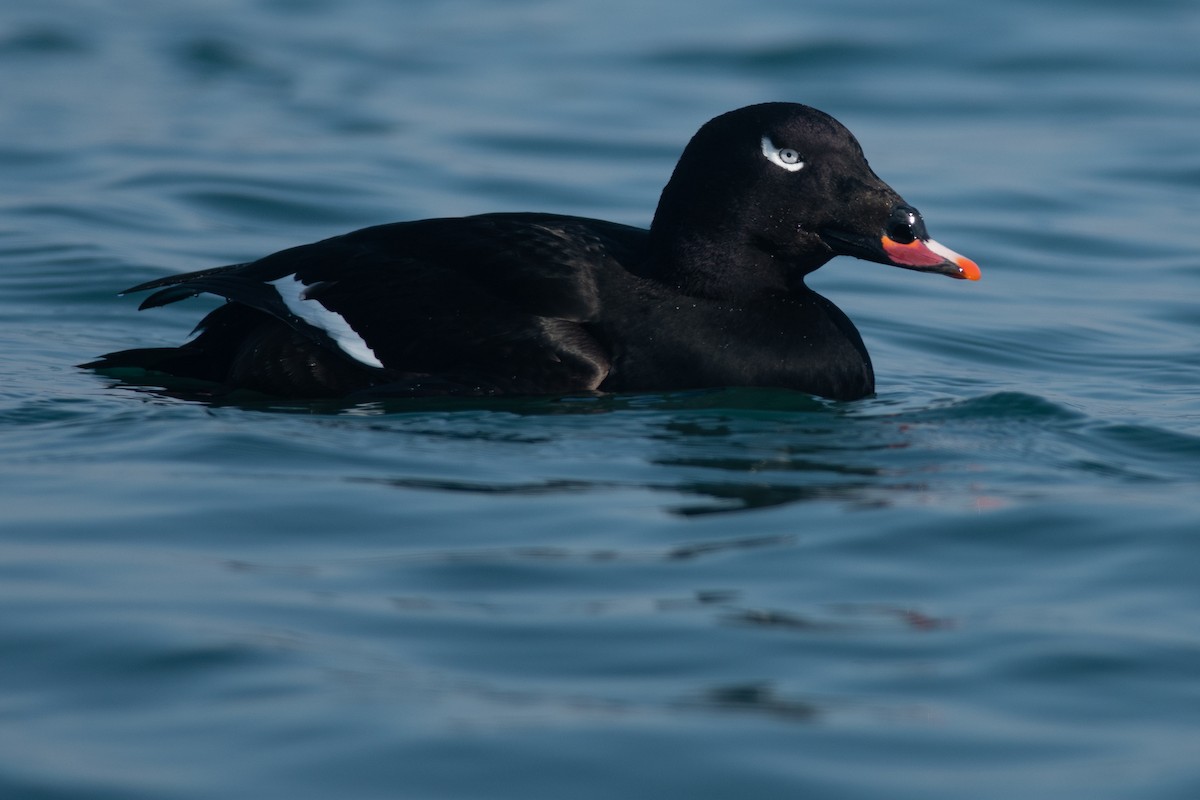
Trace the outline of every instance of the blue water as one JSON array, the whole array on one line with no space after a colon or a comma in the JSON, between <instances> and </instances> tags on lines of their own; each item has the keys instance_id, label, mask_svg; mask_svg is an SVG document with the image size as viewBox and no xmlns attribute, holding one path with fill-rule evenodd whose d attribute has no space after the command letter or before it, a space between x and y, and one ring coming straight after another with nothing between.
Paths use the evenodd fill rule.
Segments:
<instances>
[{"instance_id":1,"label":"blue water","mask_svg":"<svg viewBox=\"0 0 1200 800\"><path fill-rule=\"evenodd\" d=\"M49 0L0 7L0 798L359 798L1191 798L1200 796L1200 152L1200 6L1190 0L959 2L696 0L690 3L517 1L244 0ZM877 365L878 396L852 404L748 390L521 401L333 406L206 406L135 389L71 366L112 349L181 341L206 306L202 300L139 314L119 289L161 275L237 261L377 222L498 210L550 210L645 225L685 140L710 116L763 99L802 101L831 112L857 133L876 171L921 210L937 239L980 262L984 280L972 284L841 259L813 278L857 323Z\"/></svg>"}]
</instances>

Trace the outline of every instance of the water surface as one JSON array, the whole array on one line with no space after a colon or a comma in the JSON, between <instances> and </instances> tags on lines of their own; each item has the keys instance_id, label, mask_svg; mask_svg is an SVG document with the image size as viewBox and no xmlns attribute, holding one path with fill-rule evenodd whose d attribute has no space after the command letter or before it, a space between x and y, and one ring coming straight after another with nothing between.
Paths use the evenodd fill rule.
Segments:
<instances>
[{"instance_id":1,"label":"water surface","mask_svg":"<svg viewBox=\"0 0 1200 800\"><path fill-rule=\"evenodd\" d=\"M1050 2L968 7L945 2L689 3L414 2L294 0L99 3L54 0L0 12L0 173L0 794L7 798L480 797L1194 798L1200 790L1200 542L1200 259L1197 255L1200 8L1183 0L1125 3ZM208 305L202 300L140 314L117 290L165 274L238 261L373 223L497 210L548 210L645 225L685 140L710 116L759 100L799 100L831 112L858 134L875 170L923 212L936 238L981 262L985 279L973 285L842 259L813 278L859 325L877 367L878 396L847 404L763 389L449 403L204 405L122 385L71 366L113 348L181 341Z\"/></svg>"}]
</instances>

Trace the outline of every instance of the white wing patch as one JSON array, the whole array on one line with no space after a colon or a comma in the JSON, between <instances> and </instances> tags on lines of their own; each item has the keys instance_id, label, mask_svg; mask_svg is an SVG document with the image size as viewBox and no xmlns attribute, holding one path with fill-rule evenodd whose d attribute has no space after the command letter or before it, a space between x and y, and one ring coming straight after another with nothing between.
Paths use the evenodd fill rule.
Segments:
<instances>
[{"instance_id":1,"label":"white wing patch","mask_svg":"<svg viewBox=\"0 0 1200 800\"><path fill-rule=\"evenodd\" d=\"M788 171L795 172L804 168L805 163L797 150L790 148L777 148L768 135L764 135L761 140L763 155L774 164Z\"/></svg>"},{"instance_id":2,"label":"white wing patch","mask_svg":"<svg viewBox=\"0 0 1200 800\"><path fill-rule=\"evenodd\" d=\"M307 298L304 291L309 287L304 284L294 275L289 275L270 283L279 293L286 307L299 318L321 330L331 337L341 350L354 359L368 366L380 368L384 366L372 350L358 333L354 331L342 316L328 309L318 301Z\"/></svg>"}]
</instances>

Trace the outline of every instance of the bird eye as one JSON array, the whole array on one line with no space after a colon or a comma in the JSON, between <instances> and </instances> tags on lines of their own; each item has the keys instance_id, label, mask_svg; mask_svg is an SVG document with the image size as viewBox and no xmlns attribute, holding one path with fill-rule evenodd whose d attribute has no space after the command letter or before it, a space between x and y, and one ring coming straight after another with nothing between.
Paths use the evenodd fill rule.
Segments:
<instances>
[{"instance_id":1,"label":"bird eye","mask_svg":"<svg viewBox=\"0 0 1200 800\"><path fill-rule=\"evenodd\" d=\"M788 171L793 172L799 171L806 165L797 149L776 147L769 136L763 136L761 141L763 155L772 163Z\"/></svg>"}]
</instances>

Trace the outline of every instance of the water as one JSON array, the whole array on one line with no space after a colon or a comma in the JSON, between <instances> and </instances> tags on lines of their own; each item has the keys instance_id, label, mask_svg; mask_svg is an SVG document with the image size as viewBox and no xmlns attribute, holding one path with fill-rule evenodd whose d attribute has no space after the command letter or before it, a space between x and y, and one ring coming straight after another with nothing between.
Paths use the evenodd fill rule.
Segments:
<instances>
[{"instance_id":1,"label":"water","mask_svg":"<svg viewBox=\"0 0 1200 800\"><path fill-rule=\"evenodd\" d=\"M1200 265L1195 230L1200 210L1200 6L1183 0L982 4L849 2L488 2L49 0L0 10L0 526L0 795L6 798L479 797L1194 798L1200 791ZM985 279L973 285L841 259L814 279L859 325L877 366L879 395L844 405L779 392L735 390L560 400L334 406L206 406L128 388L71 366L113 348L181 341L206 306L198 301L140 314L116 290L160 275L236 261L381 221L499 210L552 210L645 225L681 146L701 122L727 109L767 99L804 101L833 113L858 134L875 169L923 212L935 237L980 262Z\"/></svg>"}]
</instances>

